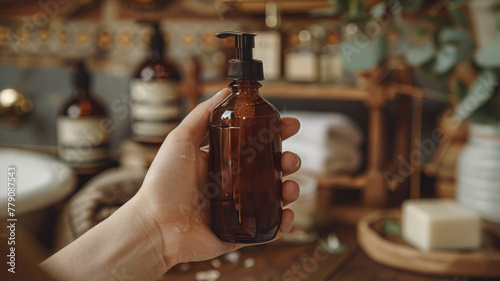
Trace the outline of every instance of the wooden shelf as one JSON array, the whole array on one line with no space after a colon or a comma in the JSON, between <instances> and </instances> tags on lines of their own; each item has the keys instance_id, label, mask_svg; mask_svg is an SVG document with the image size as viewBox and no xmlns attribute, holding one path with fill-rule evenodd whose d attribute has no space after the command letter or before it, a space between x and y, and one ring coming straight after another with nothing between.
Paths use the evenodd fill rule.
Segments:
<instances>
[{"instance_id":1,"label":"wooden shelf","mask_svg":"<svg viewBox=\"0 0 500 281\"><path fill-rule=\"evenodd\" d=\"M324 99L339 100L362 101L367 100L369 94L368 90L358 88L349 86L330 84L306 84L282 82L264 82L261 92L262 96L266 98L277 98L300 99ZM203 93L206 95L212 95L219 91L220 89L228 87L228 81L218 82L207 83L203 85Z\"/></svg>"},{"instance_id":2,"label":"wooden shelf","mask_svg":"<svg viewBox=\"0 0 500 281\"><path fill-rule=\"evenodd\" d=\"M347 175L324 175L317 178L318 183L318 187L323 188L336 188L359 189L363 189L367 184L367 179L366 174L360 174L355 176Z\"/></svg>"}]
</instances>

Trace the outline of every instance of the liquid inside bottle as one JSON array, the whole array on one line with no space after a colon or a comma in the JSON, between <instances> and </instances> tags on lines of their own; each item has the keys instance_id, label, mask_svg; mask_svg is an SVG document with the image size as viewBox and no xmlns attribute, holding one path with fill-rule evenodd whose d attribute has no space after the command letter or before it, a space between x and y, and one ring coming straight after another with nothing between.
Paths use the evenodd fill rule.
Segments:
<instances>
[{"instance_id":1,"label":"liquid inside bottle","mask_svg":"<svg viewBox=\"0 0 500 281\"><path fill-rule=\"evenodd\" d=\"M209 129L210 146L209 177L214 191L211 197L211 225L214 232L221 240L240 243L254 243L272 240L276 235L281 222L282 208L282 190L280 117L278 111L258 94L259 83L248 81L232 82L233 93L212 112Z\"/></svg>"}]
</instances>

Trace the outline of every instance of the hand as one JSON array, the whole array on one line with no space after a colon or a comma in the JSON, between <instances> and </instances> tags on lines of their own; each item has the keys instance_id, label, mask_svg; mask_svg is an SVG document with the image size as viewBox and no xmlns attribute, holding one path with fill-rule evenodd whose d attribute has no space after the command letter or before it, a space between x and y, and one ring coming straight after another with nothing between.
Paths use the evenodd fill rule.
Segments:
<instances>
[{"instance_id":1,"label":"hand","mask_svg":"<svg viewBox=\"0 0 500 281\"><path fill-rule=\"evenodd\" d=\"M135 196L108 218L91 229L79 238L40 264L40 267L57 280L127 280L137 278L141 280L156 280L177 263L192 261L206 260L248 245L221 242L209 228L208 200L203 194L202 190L208 179L207 150L199 147L207 134L210 112L230 93L226 88L212 98L196 107L172 133L167 137L148 172L142 187ZM282 154L281 164L285 175L297 171L300 166L300 159L290 151ZM285 181L282 187L284 205L296 200L299 194L299 187L294 181ZM282 216L282 222L276 238L277 240L292 229L294 213L290 210L284 209ZM282 140L295 134L299 128L299 122L293 118L282 118Z\"/></svg>"},{"instance_id":2,"label":"hand","mask_svg":"<svg viewBox=\"0 0 500 281\"><path fill-rule=\"evenodd\" d=\"M212 98L196 107L175 130L171 132L163 144L154 161L137 196L141 204L160 230L164 239L164 256L167 257L169 266L182 262L206 260L248 245L224 242L218 239L210 228L209 209L209 198L204 195L203 191L208 179L208 152L206 148L199 147L207 135L210 114L215 107L230 94L230 90L224 89ZM300 160L297 155L290 152L284 152L281 158L284 175L296 172L300 166ZM299 194L299 186L293 181L284 181L282 188L284 206L296 200ZM282 118L282 139L284 140L293 135L299 130L300 124L295 118ZM280 238L292 229L294 214L290 209L284 209L282 216L282 222L275 240Z\"/></svg>"}]
</instances>

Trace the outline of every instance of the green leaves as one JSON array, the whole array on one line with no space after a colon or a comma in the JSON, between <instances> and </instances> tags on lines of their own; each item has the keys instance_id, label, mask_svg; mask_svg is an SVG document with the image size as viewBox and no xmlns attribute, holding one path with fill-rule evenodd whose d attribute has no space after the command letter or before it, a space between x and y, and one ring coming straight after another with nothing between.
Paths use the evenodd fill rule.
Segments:
<instances>
[{"instance_id":1,"label":"green leaves","mask_svg":"<svg viewBox=\"0 0 500 281\"><path fill-rule=\"evenodd\" d=\"M445 44L442 48L437 51L434 65L433 66L433 71L435 74L442 75L447 73L454 67L457 62L458 58L458 49L455 45L451 44Z\"/></svg>"},{"instance_id":2,"label":"green leaves","mask_svg":"<svg viewBox=\"0 0 500 281\"><path fill-rule=\"evenodd\" d=\"M386 42L385 36L372 39L360 32L358 32L350 40L342 42L340 46L340 49L346 68L351 71L368 70L375 68L380 62L384 58Z\"/></svg>"},{"instance_id":3,"label":"green leaves","mask_svg":"<svg viewBox=\"0 0 500 281\"><path fill-rule=\"evenodd\" d=\"M484 68L496 68L500 67L500 56L499 52L500 48L500 36L495 42L487 46L478 52L477 53L475 57L475 60L478 65Z\"/></svg>"},{"instance_id":4,"label":"green leaves","mask_svg":"<svg viewBox=\"0 0 500 281\"><path fill-rule=\"evenodd\" d=\"M439 39L441 43L454 44L457 48L457 61L461 61L465 60L474 49L475 45L474 40L470 34L462 30L450 28L445 28L440 32Z\"/></svg>"},{"instance_id":5,"label":"green leaves","mask_svg":"<svg viewBox=\"0 0 500 281\"><path fill-rule=\"evenodd\" d=\"M400 223L395 219L389 218L387 218L383 220L383 225L382 225L384 233L391 236L398 236L402 235L402 228Z\"/></svg>"},{"instance_id":6,"label":"green leaves","mask_svg":"<svg viewBox=\"0 0 500 281\"><path fill-rule=\"evenodd\" d=\"M434 58L436 52L435 47L434 41L432 40L428 40L425 44L421 46L413 45L412 47L408 48L408 50L405 54L405 58L408 63L412 66L417 67L421 66Z\"/></svg>"},{"instance_id":7,"label":"green leaves","mask_svg":"<svg viewBox=\"0 0 500 281\"><path fill-rule=\"evenodd\" d=\"M448 28L444 28L436 38L429 38L423 45L419 46L414 45L407 49L405 53L405 58L409 65L416 67L422 67L431 74L437 76L442 76L451 72L454 68L456 64L468 58L474 47L474 42L472 37L466 32L458 29ZM413 30L425 29L419 34L421 37L428 36L428 30L422 27L418 27Z\"/></svg>"}]
</instances>

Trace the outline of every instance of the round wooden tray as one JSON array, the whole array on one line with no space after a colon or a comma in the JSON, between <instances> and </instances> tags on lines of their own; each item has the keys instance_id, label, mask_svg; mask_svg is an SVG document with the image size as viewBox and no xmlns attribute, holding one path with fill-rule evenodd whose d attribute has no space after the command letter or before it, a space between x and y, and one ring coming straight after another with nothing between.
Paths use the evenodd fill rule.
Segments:
<instances>
[{"instance_id":1,"label":"round wooden tray","mask_svg":"<svg viewBox=\"0 0 500 281\"><path fill-rule=\"evenodd\" d=\"M392 210L390 211L382 211L371 214L359 221L357 228L357 238L360 245L369 257L375 261L388 266L418 273L443 276L478 277L485 278L500 277L500 226L486 222L483 223L483 244L481 249L473 251L443 251L423 252L409 245L398 235L388 235L384 229L384 223L389 219L400 221L400 210Z\"/></svg>"}]
</instances>

